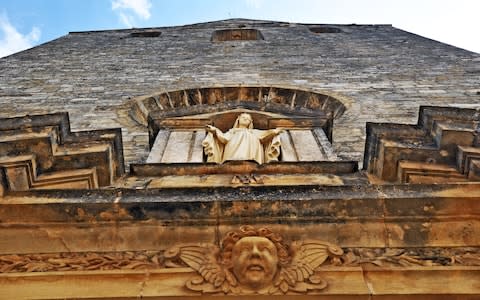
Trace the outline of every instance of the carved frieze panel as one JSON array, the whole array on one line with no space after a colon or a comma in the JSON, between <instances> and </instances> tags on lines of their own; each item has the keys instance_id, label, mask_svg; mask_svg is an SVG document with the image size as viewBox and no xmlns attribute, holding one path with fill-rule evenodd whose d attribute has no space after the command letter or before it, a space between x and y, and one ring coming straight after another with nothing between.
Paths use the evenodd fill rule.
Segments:
<instances>
[{"instance_id":1,"label":"carved frieze panel","mask_svg":"<svg viewBox=\"0 0 480 300\"><path fill-rule=\"evenodd\" d=\"M441 183L475 181L479 181L478 166L480 159L480 115L477 110L446 107L429 107L425 106L420 108L419 120L417 125L367 123L367 140L365 149L364 167L372 177L373 182L426 183Z\"/></svg>"},{"instance_id":2,"label":"carved frieze panel","mask_svg":"<svg viewBox=\"0 0 480 300\"><path fill-rule=\"evenodd\" d=\"M105 270L125 270L165 268L163 251L126 251L124 252L79 252L36 254L20 254L0 255L0 273L19 272L39 272L62 271L82 271Z\"/></svg>"},{"instance_id":3,"label":"carved frieze panel","mask_svg":"<svg viewBox=\"0 0 480 300\"><path fill-rule=\"evenodd\" d=\"M355 266L372 265L382 267L387 267L434 266L480 266L480 252L478 247L463 247L449 248L432 247L428 248L348 248L343 250L345 252L340 261L342 266Z\"/></svg>"},{"instance_id":4,"label":"carved frieze panel","mask_svg":"<svg viewBox=\"0 0 480 300\"><path fill-rule=\"evenodd\" d=\"M128 251L106 252L74 252L27 254L0 254L0 273L37 272L78 271L111 270L137 270L188 267L187 263L180 258L181 247L186 245L179 245L169 249L169 252L161 251ZM334 267L338 268L345 267L370 265L382 267L409 267L416 266L420 267L439 266L480 266L480 249L476 247L456 247L452 248L431 247L427 248L344 248L342 256L335 256L335 259L327 259L322 265L326 267ZM210 247L203 244L192 244L190 249L197 249L201 250Z\"/></svg>"}]
</instances>

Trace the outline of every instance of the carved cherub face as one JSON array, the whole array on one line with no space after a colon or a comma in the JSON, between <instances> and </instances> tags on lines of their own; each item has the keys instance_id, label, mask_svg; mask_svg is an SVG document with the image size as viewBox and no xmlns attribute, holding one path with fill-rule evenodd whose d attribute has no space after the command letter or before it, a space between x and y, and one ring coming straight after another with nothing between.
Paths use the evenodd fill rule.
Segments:
<instances>
[{"instance_id":1,"label":"carved cherub face","mask_svg":"<svg viewBox=\"0 0 480 300\"><path fill-rule=\"evenodd\" d=\"M232 250L232 256L233 272L235 276L242 285L249 286L250 288L257 289L267 286L271 283L277 271L279 261L276 247L268 238L256 236L249 237L244 237L237 241Z\"/></svg>"},{"instance_id":2,"label":"carved cherub face","mask_svg":"<svg viewBox=\"0 0 480 300\"><path fill-rule=\"evenodd\" d=\"M296 242L289 245L284 242L282 236L265 227L259 228L244 224L239 230L229 231L223 238L221 248L213 244L187 244L183 246L176 246L166 250L164 255L168 262L175 264L175 260L179 259L198 272L198 275L186 282L186 286L189 290L205 293L241 295L242 294L285 294L289 292L300 293L306 293L323 289L327 286L327 282L318 276L315 272L329 257L339 257L344 254L342 249L329 243L318 241L308 241Z\"/></svg>"}]
</instances>

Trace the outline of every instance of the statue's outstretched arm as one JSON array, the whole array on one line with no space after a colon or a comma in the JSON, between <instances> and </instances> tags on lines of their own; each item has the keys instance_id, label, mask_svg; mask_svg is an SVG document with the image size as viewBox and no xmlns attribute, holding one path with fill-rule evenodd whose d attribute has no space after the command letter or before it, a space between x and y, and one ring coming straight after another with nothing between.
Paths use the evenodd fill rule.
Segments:
<instances>
[{"instance_id":1,"label":"statue's outstretched arm","mask_svg":"<svg viewBox=\"0 0 480 300\"><path fill-rule=\"evenodd\" d=\"M279 135L285 130L278 128L276 129L272 129L263 131L260 137L260 141L263 145L264 149L264 161L267 162L278 161L279 159L281 149L281 143Z\"/></svg>"},{"instance_id":2,"label":"statue's outstretched arm","mask_svg":"<svg viewBox=\"0 0 480 300\"><path fill-rule=\"evenodd\" d=\"M228 140L225 136L222 131L214 126L210 125L207 125L206 127L206 131L212 133L213 137L223 144L225 144L229 141Z\"/></svg>"},{"instance_id":3,"label":"statue's outstretched arm","mask_svg":"<svg viewBox=\"0 0 480 300\"><path fill-rule=\"evenodd\" d=\"M223 162L223 158L224 144L226 144L227 140L222 132L217 128L208 124L206 127L207 135L202 142L202 146L204 147L204 152L207 157L207 162L221 163Z\"/></svg>"},{"instance_id":4,"label":"statue's outstretched arm","mask_svg":"<svg viewBox=\"0 0 480 300\"><path fill-rule=\"evenodd\" d=\"M280 128L275 128L277 129L271 129L263 131L262 136L261 134L260 140L262 144L270 142L270 140L282 133L284 130Z\"/></svg>"}]
</instances>

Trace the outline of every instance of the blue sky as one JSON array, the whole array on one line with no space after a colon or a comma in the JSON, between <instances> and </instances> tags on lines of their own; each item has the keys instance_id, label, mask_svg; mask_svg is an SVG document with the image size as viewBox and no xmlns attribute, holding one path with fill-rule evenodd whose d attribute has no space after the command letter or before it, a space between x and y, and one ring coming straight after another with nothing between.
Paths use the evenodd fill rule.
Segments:
<instances>
[{"instance_id":1,"label":"blue sky","mask_svg":"<svg viewBox=\"0 0 480 300\"><path fill-rule=\"evenodd\" d=\"M472 51L480 53L480 0L474 0L304 0L169 0L0 0L0 57L46 42L64 35L71 31L81 31L178 25L232 18L244 18L304 23L369 24L391 24L396 27Z\"/></svg>"}]
</instances>

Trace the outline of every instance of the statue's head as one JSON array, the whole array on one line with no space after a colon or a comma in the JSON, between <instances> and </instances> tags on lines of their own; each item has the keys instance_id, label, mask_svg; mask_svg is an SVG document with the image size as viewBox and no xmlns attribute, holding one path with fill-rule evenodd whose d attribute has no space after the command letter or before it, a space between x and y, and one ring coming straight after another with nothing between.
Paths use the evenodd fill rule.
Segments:
<instances>
[{"instance_id":1,"label":"statue's head","mask_svg":"<svg viewBox=\"0 0 480 300\"><path fill-rule=\"evenodd\" d=\"M253 129L253 120L251 115L247 113L241 113L237 118L234 124L233 128L244 128Z\"/></svg>"},{"instance_id":2,"label":"statue's head","mask_svg":"<svg viewBox=\"0 0 480 300\"><path fill-rule=\"evenodd\" d=\"M233 273L241 285L257 290L270 285L280 267L289 264L291 258L287 245L283 243L282 237L266 228L257 229L251 226L242 226L240 230L229 232L223 240L222 244L223 248L223 262Z\"/></svg>"}]
</instances>

